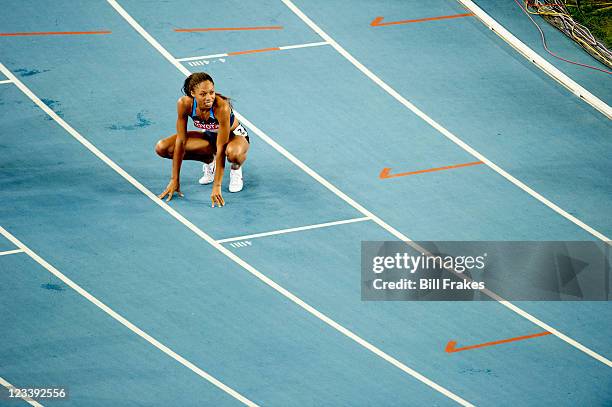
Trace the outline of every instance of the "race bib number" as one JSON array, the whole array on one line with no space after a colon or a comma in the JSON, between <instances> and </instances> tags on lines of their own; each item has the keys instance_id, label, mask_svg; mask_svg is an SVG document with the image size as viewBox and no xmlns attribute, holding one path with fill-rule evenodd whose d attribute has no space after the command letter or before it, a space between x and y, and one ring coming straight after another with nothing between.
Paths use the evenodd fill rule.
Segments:
<instances>
[{"instance_id":1,"label":"race bib number","mask_svg":"<svg viewBox=\"0 0 612 407\"><path fill-rule=\"evenodd\" d=\"M233 130L234 135L246 137L248 134L247 130L240 124Z\"/></svg>"}]
</instances>

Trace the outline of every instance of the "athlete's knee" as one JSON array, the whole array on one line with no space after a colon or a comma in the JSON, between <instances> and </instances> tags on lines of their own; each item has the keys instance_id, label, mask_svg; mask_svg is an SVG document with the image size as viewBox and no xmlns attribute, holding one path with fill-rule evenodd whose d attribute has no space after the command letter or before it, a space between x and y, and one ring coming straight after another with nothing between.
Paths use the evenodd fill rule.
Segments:
<instances>
[{"instance_id":1,"label":"athlete's knee","mask_svg":"<svg viewBox=\"0 0 612 407\"><path fill-rule=\"evenodd\" d=\"M233 162L235 158L239 155L239 149L235 146L231 144L228 144L226 148L225 153L228 160L228 161Z\"/></svg>"},{"instance_id":2,"label":"athlete's knee","mask_svg":"<svg viewBox=\"0 0 612 407\"><path fill-rule=\"evenodd\" d=\"M167 158L172 158L172 154L169 147L165 145L164 140L159 140L161 141L158 141L155 147L155 151L160 157Z\"/></svg>"},{"instance_id":3,"label":"athlete's knee","mask_svg":"<svg viewBox=\"0 0 612 407\"><path fill-rule=\"evenodd\" d=\"M226 156L229 162L234 163L242 163L246 158L246 153L243 149L239 147L235 147L231 145L227 147L226 152Z\"/></svg>"}]
</instances>

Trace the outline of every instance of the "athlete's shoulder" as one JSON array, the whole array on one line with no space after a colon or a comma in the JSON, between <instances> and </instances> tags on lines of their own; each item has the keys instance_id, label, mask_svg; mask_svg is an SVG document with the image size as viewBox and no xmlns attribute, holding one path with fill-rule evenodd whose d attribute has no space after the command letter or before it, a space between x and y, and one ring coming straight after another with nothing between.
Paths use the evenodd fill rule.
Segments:
<instances>
[{"instance_id":1,"label":"athlete's shoulder","mask_svg":"<svg viewBox=\"0 0 612 407\"><path fill-rule=\"evenodd\" d=\"M230 104L226 98L221 96L217 94L215 103L218 108L228 109L229 111L230 107Z\"/></svg>"},{"instance_id":2,"label":"athlete's shoulder","mask_svg":"<svg viewBox=\"0 0 612 407\"><path fill-rule=\"evenodd\" d=\"M214 109L215 115L222 114L229 114L231 111L230 105L228 101L222 97L218 95L216 95L216 97Z\"/></svg>"},{"instance_id":3,"label":"athlete's shoulder","mask_svg":"<svg viewBox=\"0 0 612 407\"><path fill-rule=\"evenodd\" d=\"M185 96L181 96L177 101L177 109L181 112L185 112L190 113L192 109L193 105L193 100L191 97Z\"/></svg>"}]
</instances>

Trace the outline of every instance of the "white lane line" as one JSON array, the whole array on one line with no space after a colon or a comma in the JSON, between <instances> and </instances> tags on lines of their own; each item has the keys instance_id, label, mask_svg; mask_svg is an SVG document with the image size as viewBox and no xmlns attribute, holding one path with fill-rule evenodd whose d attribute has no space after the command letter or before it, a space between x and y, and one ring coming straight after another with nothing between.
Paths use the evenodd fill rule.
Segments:
<instances>
[{"instance_id":1,"label":"white lane line","mask_svg":"<svg viewBox=\"0 0 612 407\"><path fill-rule=\"evenodd\" d=\"M289 0L280 0L292 11L344 57L369 78L388 93L399 102L435 129L466 151L484 163L496 172L530 195L562 216L594 236L612 246L612 240L593 228L567 212L495 164L484 156L434 120L406 99L390 86L372 72L335 41Z\"/></svg>"},{"instance_id":2,"label":"white lane line","mask_svg":"<svg viewBox=\"0 0 612 407\"><path fill-rule=\"evenodd\" d=\"M379 225L401 241L414 244L409 238L366 209L329 182L301 161L236 111L234 111L237 118L263 140L294 164L327 188L343 200ZM607 365L612 367L612 362L564 334L556 330L520 308L504 300L492 292L491 297L522 317L549 331L559 338L583 352ZM179 62L162 46L151 36L114 0L107 0L132 26L139 33L171 63L187 76L192 73ZM199 235L207 236L194 226L193 231ZM186 225L191 223L185 219ZM250 268L244 267L251 272ZM219 249L225 254L223 250Z\"/></svg>"},{"instance_id":3,"label":"white lane line","mask_svg":"<svg viewBox=\"0 0 612 407\"><path fill-rule=\"evenodd\" d=\"M116 172L163 209L193 232L257 278L306 311L381 358L418 380L460 404L466 406L472 406L472 404L399 361L319 311L263 274L219 243L155 195L82 136L46 105L10 72L4 65L0 63L0 71L8 73L7 77L15 80L18 87L35 103L72 136ZM138 32L167 59L178 69L186 75L190 74L189 70L173 57L149 34L114 0L106 1Z\"/></svg>"},{"instance_id":4,"label":"white lane line","mask_svg":"<svg viewBox=\"0 0 612 407\"><path fill-rule=\"evenodd\" d=\"M35 407L44 407L44 406L31 398L26 396L27 397L19 397L31 405ZM0 384L9 390L13 389L17 389L17 388L7 381L4 378L0 377Z\"/></svg>"},{"instance_id":5,"label":"white lane line","mask_svg":"<svg viewBox=\"0 0 612 407\"><path fill-rule=\"evenodd\" d=\"M209 382L246 405L251 406L257 406L257 405L231 388L198 367L194 364L183 357L142 330L102 302L85 290L46 261L20 241L0 225L0 233L19 247L41 266L61 280L67 285L130 330L178 362ZM4 67L1 63L0 67Z\"/></svg>"},{"instance_id":6,"label":"white lane line","mask_svg":"<svg viewBox=\"0 0 612 407\"><path fill-rule=\"evenodd\" d=\"M176 60L179 61L184 62L197 60L204 59L208 59L222 57L226 57L228 56L227 52L222 54L217 54L200 56L181 58Z\"/></svg>"},{"instance_id":7,"label":"white lane line","mask_svg":"<svg viewBox=\"0 0 612 407\"><path fill-rule=\"evenodd\" d=\"M181 62L193 61L197 60L208 59L231 56L231 53L224 53L218 54L199 56L182 58L175 59ZM314 43L309 43L276 47L280 50L298 49L301 48L314 47L318 46L329 45L328 43L324 42L316 42Z\"/></svg>"},{"instance_id":8,"label":"white lane line","mask_svg":"<svg viewBox=\"0 0 612 407\"><path fill-rule=\"evenodd\" d=\"M0 80L0 84L8 84L13 82L10 80Z\"/></svg>"},{"instance_id":9,"label":"white lane line","mask_svg":"<svg viewBox=\"0 0 612 407\"><path fill-rule=\"evenodd\" d=\"M346 220L323 223L306 226L284 229L273 231L254 234L217 240L217 243L224 243L248 239L251 239L269 236L289 233L327 227L340 225L358 222L367 221L371 219L367 217L360 217Z\"/></svg>"},{"instance_id":10,"label":"white lane line","mask_svg":"<svg viewBox=\"0 0 612 407\"><path fill-rule=\"evenodd\" d=\"M413 105L354 58L311 20L289 0L281 0L308 25L340 53L371 79L378 84L391 95L436 129L488 165L496 171L556 211L567 215L572 221L602 240L611 245L610 239L565 212L514 178L470 147ZM513 304L487 290L486 294L514 312L546 330L588 355L612 368L611 361L564 334ZM409 238L379 218L368 211L329 183L309 168L294 157L289 158L289 153L281 146L279 150L293 162L358 210L402 241L413 244ZM267 137L271 145L279 145ZM251 127L250 122L246 121L247 127ZM260 135L258 131L253 128L255 134ZM244 119L240 116L240 122Z\"/></svg>"},{"instance_id":11,"label":"white lane line","mask_svg":"<svg viewBox=\"0 0 612 407\"><path fill-rule=\"evenodd\" d=\"M359 211L401 241L405 242L417 250L422 252L426 252L424 249L417 245L408 237L391 226L355 201L294 156L240 114L234 111L240 122L245 125L257 135L289 160L327 188L350 205ZM517 314L548 331L567 343L579 350L612 368L612 362L606 358L575 340L566 335L515 305L505 300L498 295L487 289L481 291L486 295L495 300Z\"/></svg>"},{"instance_id":12,"label":"white lane line","mask_svg":"<svg viewBox=\"0 0 612 407\"><path fill-rule=\"evenodd\" d=\"M388 362L441 393L465 406L473 406L468 402L400 362L311 306L263 274L220 244L155 195L98 149L61 118L38 98L35 94L13 75L1 62L0 71L13 78L16 84L28 97L72 136L112 169L172 216L229 258L266 284L311 314ZM0 226L0 232L63 281L123 324L190 369L248 405L256 405L251 402L166 347L133 325L100 302L39 257L10 235ZM113 0L108 0L110 4ZM177 66L181 66L177 61Z\"/></svg>"},{"instance_id":13,"label":"white lane line","mask_svg":"<svg viewBox=\"0 0 612 407\"><path fill-rule=\"evenodd\" d=\"M13 250L0 252L0 256L15 254L19 253L23 253L23 250L19 249L17 249Z\"/></svg>"},{"instance_id":14,"label":"white lane line","mask_svg":"<svg viewBox=\"0 0 612 407\"><path fill-rule=\"evenodd\" d=\"M303 48L320 46L329 45L327 42L323 41L324 42L318 42L302 44L286 46L284 46L278 47L282 50L285 50Z\"/></svg>"},{"instance_id":15,"label":"white lane line","mask_svg":"<svg viewBox=\"0 0 612 407\"><path fill-rule=\"evenodd\" d=\"M469 10L485 25L524 57L566 88L576 96L580 98L610 119L612 119L612 108L607 104L584 88L549 62L520 40L498 22L479 7L472 0L456 0Z\"/></svg>"}]
</instances>

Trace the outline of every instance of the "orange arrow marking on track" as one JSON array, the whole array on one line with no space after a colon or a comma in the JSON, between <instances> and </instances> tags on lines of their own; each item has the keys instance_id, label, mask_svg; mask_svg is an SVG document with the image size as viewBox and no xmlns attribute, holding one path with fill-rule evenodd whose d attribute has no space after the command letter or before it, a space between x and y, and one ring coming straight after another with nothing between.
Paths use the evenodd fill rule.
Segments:
<instances>
[{"instance_id":1,"label":"orange arrow marking on track","mask_svg":"<svg viewBox=\"0 0 612 407\"><path fill-rule=\"evenodd\" d=\"M528 339L533 338L549 335L552 333L546 331L540 333L531 335L523 336L502 340L490 342L459 348L455 347L457 343L456 341L449 341L444 350L448 353L453 353L468 350L474 349L506 343Z\"/></svg>"},{"instance_id":2,"label":"orange arrow marking on track","mask_svg":"<svg viewBox=\"0 0 612 407\"><path fill-rule=\"evenodd\" d=\"M473 13L463 13L465 14L460 14L434 17L418 19L397 21L393 22L388 22L382 23L383 17L376 17L370 24L371 26L376 27L383 26L404 24L422 22L439 20L459 18L464 17L473 16Z\"/></svg>"},{"instance_id":3,"label":"orange arrow marking on track","mask_svg":"<svg viewBox=\"0 0 612 407\"><path fill-rule=\"evenodd\" d=\"M379 175L379 179L385 179L412 175L430 172L452 169L470 166L484 164L481 160L476 162L473 162L442 167L428 169L410 172L401 173L397 174L390 174L391 168L384 168Z\"/></svg>"},{"instance_id":4,"label":"orange arrow marking on track","mask_svg":"<svg viewBox=\"0 0 612 407\"><path fill-rule=\"evenodd\" d=\"M271 47L273 48L268 48L252 50L234 52L230 52L229 51L228 56L237 55L241 55L245 54L256 53L272 51L278 51L281 49L278 47Z\"/></svg>"}]
</instances>

